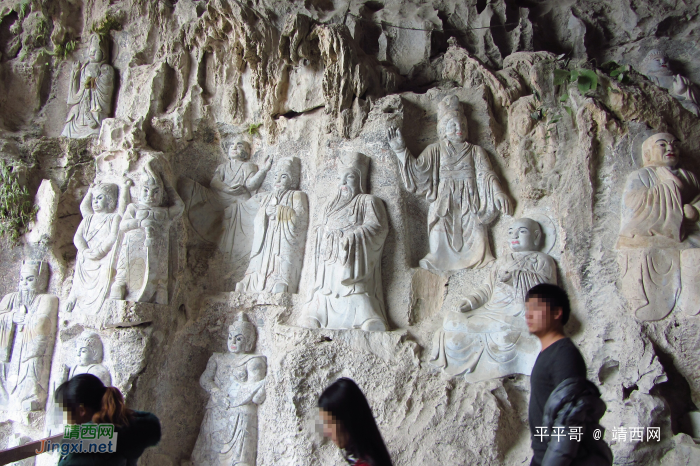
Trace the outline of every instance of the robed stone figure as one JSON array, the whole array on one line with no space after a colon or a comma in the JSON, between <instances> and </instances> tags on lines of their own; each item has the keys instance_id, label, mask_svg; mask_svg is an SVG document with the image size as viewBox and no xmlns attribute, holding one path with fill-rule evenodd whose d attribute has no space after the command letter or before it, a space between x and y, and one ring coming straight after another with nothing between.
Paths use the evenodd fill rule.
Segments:
<instances>
[{"instance_id":1,"label":"robed stone figure","mask_svg":"<svg viewBox=\"0 0 700 466\"><path fill-rule=\"evenodd\" d=\"M512 202L501 186L501 182L493 170L487 154L481 147L467 142L467 123L456 96L448 96L438 106L438 128L439 142L429 145L416 159L410 155L399 129L389 130L389 144L399 160L402 180L407 190L425 196L431 202L428 216L429 252L418 264L427 270L452 271L468 268L480 268L493 261L488 239L487 225L495 220L499 213L510 215L512 211Z\"/></svg>"},{"instance_id":2,"label":"robed stone figure","mask_svg":"<svg viewBox=\"0 0 700 466\"><path fill-rule=\"evenodd\" d=\"M362 154L352 153L343 158L340 174L340 182L336 196L326 205L321 224L316 230L314 246L314 283L309 301L305 304L301 323L305 326L338 329L360 328L367 331L383 331L387 329L381 274L382 251L389 227L384 202L377 197L366 193L366 182L370 158Z\"/></svg>"}]
</instances>

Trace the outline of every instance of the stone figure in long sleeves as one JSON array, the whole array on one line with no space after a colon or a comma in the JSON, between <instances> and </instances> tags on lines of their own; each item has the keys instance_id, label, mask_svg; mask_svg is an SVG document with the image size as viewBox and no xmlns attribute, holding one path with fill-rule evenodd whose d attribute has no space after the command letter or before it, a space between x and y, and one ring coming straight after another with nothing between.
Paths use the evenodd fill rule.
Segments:
<instances>
[{"instance_id":1,"label":"stone figure in long sleeves","mask_svg":"<svg viewBox=\"0 0 700 466\"><path fill-rule=\"evenodd\" d=\"M308 225L308 199L306 194L298 189L299 185L301 164L297 157L280 159L274 186L274 191L263 196L257 213L254 220L254 234L250 260L245 276L236 286L236 291L280 293L284 292L297 293Z\"/></svg>"},{"instance_id":2,"label":"stone figure in long sleeves","mask_svg":"<svg viewBox=\"0 0 700 466\"><path fill-rule=\"evenodd\" d=\"M119 235L119 226L129 201L129 187L134 183L128 179L120 191L116 184L108 183L100 183L90 187L80 206L83 217L74 237L74 243L78 251L71 291L65 309L70 312L74 309L85 314L95 314L99 312L105 300L109 294L114 262L115 244Z\"/></svg>"},{"instance_id":3,"label":"stone figure in long sleeves","mask_svg":"<svg viewBox=\"0 0 700 466\"><path fill-rule=\"evenodd\" d=\"M218 245L219 249L234 263L250 255L253 236L253 219L256 213L255 207L248 202L253 194L260 188L272 164L271 157L266 159L263 168L258 170L258 166L248 160L250 156L250 145L242 140L238 140L225 147L229 161L218 166L210 183L209 189L187 178L180 178L178 190L186 205L189 222L192 227L204 240Z\"/></svg>"},{"instance_id":4,"label":"stone figure in long sleeves","mask_svg":"<svg viewBox=\"0 0 700 466\"><path fill-rule=\"evenodd\" d=\"M416 158L412 157L407 149L400 129L389 129L389 144L399 160L402 180L407 190L425 196L431 202L428 216L429 252L418 264L428 270L449 271L482 267L494 260L488 241L487 225L495 220L499 213L510 215L513 208L511 200L502 187L499 179L493 170L487 154L482 148L467 142L467 124L456 95L444 98L438 109L438 126L439 142L430 145Z\"/></svg>"},{"instance_id":5,"label":"stone figure in long sleeves","mask_svg":"<svg viewBox=\"0 0 700 466\"><path fill-rule=\"evenodd\" d=\"M209 360L206 368L200 379L200 384L210 395L205 414L192 455L192 463L201 466L219 466L224 465L255 466L257 456L258 418L257 412L258 406L266 400L265 381L267 373L267 361L265 356L252 353L256 340L255 326L247 320L244 314L239 314L238 319L229 328L227 348L229 353L214 353Z\"/></svg>"},{"instance_id":6,"label":"stone figure in long sleeves","mask_svg":"<svg viewBox=\"0 0 700 466\"><path fill-rule=\"evenodd\" d=\"M70 108L62 135L69 138L82 138L99 133L103 120L109 116L112 104L114 85L114 68L108 64L109 55L106 39L102 39L98 34L93 34L90 39L87 61L76 64L72 67L67 101Z\"/></svg>"},{"instance_id":7,"label":"stone figure in long sleeves","mask_svg":"<svg viewBox=\"0 0 700 466\"><path fill-rule=\"evenodd\" d=\"M23 261L20 273L18 291L5 295L0 303L0 404L7 409L20 409L24 411L35 411L43 409L47 397L50 367L57 324L58 300L56 296L45 293L48 282L48 266L44 261Z\"/></svg>"},{"instance_id":8,"label":"stone figure in long sleeves","mask_svg":"<svg viewBox=\"0 0 700 466\"><path fill-rule=\"evenodd\" d=\"M335 329L360 328L367 331L383 331L387 329L382 283L381 266L383 246L389 230L388 219L383 200L366 193L366 182L370 158L362 154L354 152L343 159L337 196L326 205L321 224L316 230L314 249L314 283L309 301L304 306L301 325L313 328L321 327Z\"/></svg>"},{"instance_id":9,"label":"stone figure in long sleeves","mask_svg":"<svg viewBox=\"0 0 700 466\"><path fill-rule=\"evenodd\" d=\"M617 246L620 252L622 278L621 289L639 320L658 320L666 317L677 304L688 313L695 314L700 310L700 296L697 291L700 280L698 266L700 259L700 231L698 223L700 216L700 182L693 172L677 167L680 157L677 137L667 133L658 133L646 139L642 146L643 168L632 172L628 177L623 191L621 225Z\"/></svg>"},{"instance_id":10,"label":"stone figure in long sleeves","mask_svg":"<svg viewBox=\"0 0 700 466\"><path fill-rule=\"evenodd\" d=\"M123 236L117 264L117 271L110 295L111 299L168 304L168 281L169 231L171 224L183 213L184 205L177 193L151 166L152 161L148 161L144 168L144 178L141 184L138 202L129 204L120 223L120 232Z\"/></svg>"},{"instance_id":11,"label":"stone figure in long sleeves","mask_svg":"<svg viewBox=\"0 0 700 466\"><path fill-rule=\"evenodd\" d=\"M696 87L689 79L679 74L674 74L669 65L668 59L663 53L658 50L651 50L642 62L642 72L654 83L660 87L667 89L672 96L681 102L684 107L696 116L700 116L700 96Z\"/></svg>"},{"instance_id":12,"label":"stone figure in long sleeves","mask_svg":"<svg viewBox=\"0 0 700 466\"><path fill-rule=\"evenodd\" d=\"M444 319L442 328L435 334L431 364L441 368L449 375L465 374L466 379L472 382L518 373L529 375L540 350L539 340L529 334L525 319L525 297L529 289L538 284L545 283L556 284L556 265L551 256L539 251L543 244L544 238L541 226L532 219L522 218L513 222L508 231L510 252L496 262L486 283L466 298L458 310L449 312Z\"/></svg>"}]
</instances>

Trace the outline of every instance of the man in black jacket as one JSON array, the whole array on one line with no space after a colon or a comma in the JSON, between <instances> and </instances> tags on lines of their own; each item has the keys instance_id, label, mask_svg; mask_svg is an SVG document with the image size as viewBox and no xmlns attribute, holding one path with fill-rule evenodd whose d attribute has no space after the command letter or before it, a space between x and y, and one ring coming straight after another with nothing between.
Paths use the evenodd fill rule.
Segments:
<instances>
[{"instance_id":1,"label":"man in black jacket","mask_svg":"<svg viewBox=\"0 0 700 466\"><path fill-rule=\"evenodd\" d=\"M612 465L612 452L602 439L603 428L597 423L605 412L605 405L596 386L585 378L587 374L585 361L573 342L563 334L563 327L569 319L570 309L568 297L564 290L555 285L541 284L531 288L526 297L526 321L530 332L539 338L542 348L531 374L531 396L529 406L529 422L532 440L533 456L531 466L595 466Z\"/></svg>"}]
</instances>

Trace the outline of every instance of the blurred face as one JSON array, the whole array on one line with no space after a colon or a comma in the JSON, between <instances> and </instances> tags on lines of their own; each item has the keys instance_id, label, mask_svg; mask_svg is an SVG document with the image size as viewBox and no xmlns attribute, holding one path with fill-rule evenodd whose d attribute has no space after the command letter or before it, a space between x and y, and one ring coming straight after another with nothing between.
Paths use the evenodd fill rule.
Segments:
<instances>
[{"instance_id":1,"label":"blurred face","mask_svg":"<svg viewBox=\"0 0 700 466\"><path fill-rule=\"evenodd\" d=\"M463 118L451 118L445 125L445 137L452 141L464 142L466 139L467 134L465 122Z\"/></svg>"},{"instance_id":2,"label":"blurred face","mask_svg":"<svg viewBox=\"0 0 700 466\"><path fill-rule=\"evenodd\" d=\"M360 192L360 181L359 177L355 171L351 169L345 169L340 176L340 184L339 188L343 197L347 197L352 198Z\"/></svg>"},{"instance_id":3,"label":"blurred face","mask_svg":"<svg viewBox=\"0 0 700 466\"><path fill-rule=\"evenodd\" d=\"M18 286L19 291L37 291L38 283L38 278L33 271L26 270L22 270L20 273L19 285Z\"/></svg>"},{"instance_id":4,"label":"blurred face","mask_svg":"<svg viewBox=\"0 0 700 466\"><path fill-rule=\"evenodd\" d=\"M323 424L323 433L324 437L328 438L340 448L346 448L348 441L348 437L347 433L339 421L336 420L332 414L319 407L319 415Z\"/></svg>"},{"instance_id":5,"label":"blurred face","mask_svg":"<svg viewBox=\"0 0 700 466\"><path fill-rule=\"evenodd\" d=\"M274 189L283 190L290 189L293 183L292 178L290 174L286 172L279 172L276 177L274 185Z\"/></svg>"},{"instance_id":6,"label":"blurred face","mask_svg":"<svg viewBox=\"0 0 700 466\"><path fill-rule=\"evenodd\" d=\"M245 335L239 333L229 332L228 339L227 343L228 349L231 353L240 353L244 352L246 345L246 339Z\"/></svg>"},{"instance_id":7,"label":"blurred face","mask_svg":"<svg viewBox=\"0 0 700 466\"><path fill-rule=\"evenodd\" d=\"M107 211L109 202L109 198L103 193L98 193L92 197L92 207L94 212L103 212Z\"/></svg>"},{"instance_id":8,"label":"blurred face","mask_svg":"<svg viewBox=\"0 0 700 466\"><path fill-rule=\"evenodd\" d=\"M229 146L229 152L228 154L230 159L247 160L249 155L245 143L242 141L237 141Z\"/></svg>"},{"instance_id":9,"label":"blurred face","mask_svg":"<svg viewBox=\"0 0 700 466\"><path fill-rule=\"evenodd\" d=\"M649 161L645 163L645 166L656 166L673 168L679 163L680 153L678 146L679 142L673 135L666 133L661 133L653 136L652 135L653 141L647 151L646 159Z\"/></svg>"},{"instance_id":10,"label":"blurred face","mask_svg":"<svg viewBox=\"0 0 700 466\"><path fill-rule=\"evenodd\" d=\"M549 302L538 297L533 297L526 301L526 322L530 333L537 336L543 335L561 326L561 321L562 313L561 309L552 310L551 306Z\"/></svg>"},{"instance_id":11,"label":"blurred face","mask_svg":"<svg viewBox=\"0 0 700 466\"><path fill-rule=\"evenodd\" d=\"M538 249L539 237L539 232L531 226L529 222L519 220L514 222L508 230L509 242L512 251L516 252L525 251L534 251Z\"/></svg>"},{"instance_id":12,"label":"blurred face","mask_svg":"<svg viewBox=\"0 0 700 466\"><path fill-rule=\"evenodd\" d=\"M94 358L93 357L92 353L88 347L87 346L83 346L78 348L78 357L81 365L87 365L93 363Z\"/></svg>"},{"instance_id":13,"label":"blurred face","mask_svg":"<svg viewBox=\"0 0 700 466\"><path fill-rule=\"evenodd\" d=\"M140 201L144 204L151 207L156 207L161 205L162 199L162 192L160 187L154 184L148 183L142 187L141 192Z\"/></svg>"}]
</instances>

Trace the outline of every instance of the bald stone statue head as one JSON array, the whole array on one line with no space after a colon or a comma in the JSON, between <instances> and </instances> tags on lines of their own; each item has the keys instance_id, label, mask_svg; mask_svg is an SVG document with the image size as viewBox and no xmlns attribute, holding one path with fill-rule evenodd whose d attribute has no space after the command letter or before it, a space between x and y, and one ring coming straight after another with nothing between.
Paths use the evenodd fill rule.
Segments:
<instances>
[{"instance_id":1,"label":"bald stone statue head","mask_svg":"<svg viewBox=\"0 0 700 466\"><path fill-rule=\"evenodd\" d=\"M536 221L528 218L521 218L514 221L509 228L508 233L508 238L509 245L512 251L516 252L537 251L541 248L544 237L541 227Z\"/></svg>"},{"instance_id":2,"label":"bald stone statue head","mask_svg":"<svg viewBox=\"0 0 700 466\"><path fill-rule=\"evenodd\" d=\"M249 160L251 149L249 142L239 139L228 145L227 152L228 157L232 160L237 159L243 161Z\"/></svg>"},{"instance_id":3,"label":"bald stone statue head","mask_svg":"<svg viewBox=\"0 0 700 466\"><path fill-rule=\"evenodd\" d=\"M676 137L668 133L657 133L646 139L642 145L642 152L643 166L667 167L672 168L676 166L680 159L680 153L678 145L679 141Z\"/></svg>"}]
</instances>

